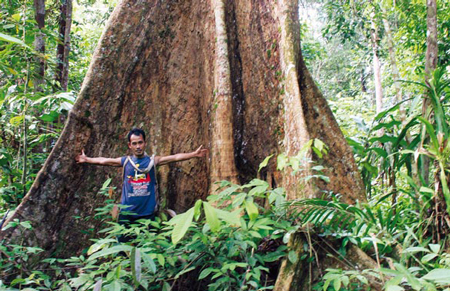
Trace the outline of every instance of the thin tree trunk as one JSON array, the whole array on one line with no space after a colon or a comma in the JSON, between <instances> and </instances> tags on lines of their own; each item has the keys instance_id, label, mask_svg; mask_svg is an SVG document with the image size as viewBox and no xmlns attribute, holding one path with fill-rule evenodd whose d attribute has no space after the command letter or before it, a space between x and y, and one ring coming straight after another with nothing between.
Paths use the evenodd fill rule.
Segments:
<instances>
[{"instance_id":1,"label":"thin tree trunk","mask_svg":"<svg viewBox=\"0 0 450 291\"><path fill-rule=\"evenodd\" d=\"M394 84L396 95L396 102L401 102L403 98L402 97L402 92L400 82L400 76L399 71L397 65L396 57L395 48L392 36L391 27L386 14L386 11L381 4L382 16L382 20L384 25L385 33L385 37L387 41L390 60L393 80L394 80ZM403 121L406 117L405 116L404 106L401 106L400 109L401 118Z\"/></svg>"},{"instance_id":2,"label":"thin tree trunk","mask_svg":"<svg viewBox=\"0 0 450 291\"><path fill-rule=\"evenodd\" d=\"M428 85L431 77L431 73L436 69L437 65L438 54L437 37L437 7L436 0L427 0L427 48L425 58L425 81ZM430 158L424 155L422 157L421 177L422 176L425 182L425 186L427 186L429 182ZM432 110L430 109L431 103L428 96L428 92L425 92L424 94L422 110L422 114L424 118L429 119L431 118Z\"/></svg>"},{"instance_id":3,"label":"thin tree trunk","mask_svg":"<svg viewBox=\"0 0 450 291\"><path fill-rule=\"evenodd\" d=\"M36 51L41 53L43 56L45 53L45 35L42 31L45 26L45 0L34 0L35 18L37 25L39 31L36 33L34 45ZM34 78L34 87L35 91L42 91L42 85L44 84L45 70L46 63L44 57L36 57L36 66Z\"/></svg>"},{"instance_id":4,"label":"thin tree trunk","mask_svg":"<svg viewBox=\"0 0 450 291\"><path fill-rule=\"evenodd\" d=\"M60 89L67 92L68 82L69 63L70 41L70 35L72 19L72 0L61 0L59 24L59 42L57 48L57 58L56 77L56 81L59 82Z\"/></svg>"},{"instance_id":5,"label":"thin tree trunk","mask_svg":"<svg viewBox=\"0 0 450 291\"><path fill-rule=\"evenodd\" d=\"M425 64L426 82L428 82L431 77L431 73L435 70L437 66L438 56L437 33L437 7L436 0L427 0L427 47L425 60Z\"/></svg>"},{"instance_id":6,"label":"thin tree trunk","mask_svg":"<svg viewBox=\"0 0 450 291\"><path fill-rule=\"evenodd\" d=\"M381 78L381 65L379 60L378 51L378 31L374 19L373 15L371 21L372 22L371 27L371 43L373 55L373 61L374 81L375 89L376 109L376 113L382 112L383 106L383 96Z\"/></svg>"},{"instance_id":7,"label":"thin tree trunk","mask_svg":"<svg viewBox=\"0 0 450 291\"><path fill-rule=\"evenodd\" d=\"M365 93L367 92L366 83L366 77L364 73L364 69L361 69L361 75L360 80L361 88L361 92Z\"/></svg>"}]
</instances>

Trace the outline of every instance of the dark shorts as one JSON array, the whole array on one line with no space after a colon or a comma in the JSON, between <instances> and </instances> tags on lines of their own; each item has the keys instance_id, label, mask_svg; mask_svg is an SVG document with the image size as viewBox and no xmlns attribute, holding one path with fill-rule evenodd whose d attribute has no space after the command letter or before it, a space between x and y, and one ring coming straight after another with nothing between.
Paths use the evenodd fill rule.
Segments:
<instances>
[{"instance_id":1,"label":"dark shorts","mask_svg":"<svg viewBox=\"0 0 450 291\"><path fill-rule=\"evenodd\" d=\"M148 219L154 221L155 219L155 214L150 214L152 215L141 216L121 215L119 215L119 224L125 226L125 228L127 228L138 220L143 219ZM123 243L128 242L136 238L135 236L125 235L119 235L117 238L119 242ZM151 225L149 225L149 230L151 227Z\"/></svg>"}]
</instances>

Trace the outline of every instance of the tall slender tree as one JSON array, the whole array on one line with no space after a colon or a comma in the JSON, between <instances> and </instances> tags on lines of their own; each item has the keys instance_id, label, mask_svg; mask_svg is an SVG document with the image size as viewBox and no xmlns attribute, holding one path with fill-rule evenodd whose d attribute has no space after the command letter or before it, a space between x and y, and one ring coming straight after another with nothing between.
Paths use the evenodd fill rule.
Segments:
<instances>
[{"instance_id":1,"label":"tall slender tree","mask_svg":"<svg viewBox=\"0 0 450 291\"><path fill-rule=\"evenodd\" d=\"M432 73L436 68L438 59L437 28L437 5L436 0L427 0L427 33L425 61L425 81L429 86L429 82L432 77ZM429 180L430 162L430 158L426 156L422 156L422 164L420 169L422 178L426 185L428 184ZM423 99L422 114L425 118L430 119L432 114L431 103L428 96L428 92L425 92L425 95ZM426 133L424 129L424 139L426 139Z\"/></svg>"},{"instance_id":2,"label":"tall slender tree","mask_svg":"<svg viewBox=\"0 0 450 291\"><path fill-rule=\"evenodd\" d=\"M370 41L372 49L372 54L373 62L372 62L374 77L375 92L376 108L377 113L381 112L383 108L383 92L381 76L381 63L379 57L379 47L378 43L379 43L378 29L375 18L375 12L372 12L371 17L371 22Z\"/></svg>"},{"instance_id":3,"label":"tall slender tree","mask_svg":"<svg viewBox=\"0 0 450 291\"><path fill-rule=\"evenodd\" d=\"M70 43L70 34L72 21L72 17L73 5L72 0L60 0L61 2L60 6L59 27L59 42L57 46L57 59L56 74L55 78L58 83L61 90L66 91L68 86L69 61Z\"/></svg>"},{"instance_id":4,"label":"tall slender tree","mask_svg":"<svg viewBox=\"0 0 450 291\"><path fill-rule=\"evenodd\" d=\"M45 5L45 0L34 0L35 19L37 24L38 31L35 35L35 43L34 41L35 50L41 53L41 57L36 57L36 68L34 78L34 85L36 91L42 91L42 85L44 84L45 70L46 63L43 57L45 53L45 35L43 31L45 27L45 12L46 14Z\"/></svg>"}]
</instances>

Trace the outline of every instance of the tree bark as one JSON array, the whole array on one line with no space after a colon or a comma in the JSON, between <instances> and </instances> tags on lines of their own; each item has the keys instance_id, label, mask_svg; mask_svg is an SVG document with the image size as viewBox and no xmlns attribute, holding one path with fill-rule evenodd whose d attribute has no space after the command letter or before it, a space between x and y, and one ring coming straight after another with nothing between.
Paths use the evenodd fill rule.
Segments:
<instances>
[{"instance_id":1,"label":"tree bark","mask_svg":"<svg viewBox=\"0 0 450 291\"><path fill-rule=\"evenodd\" d=\"M374 20L374 16L372 14L371 19L371 42L373 58L373 65L374 79L375 91L376 109L376 113L381 113L383 106L383 95L381 79L381 65L379 60L378 51L378 31Z\"/></svg>"},{"instance_id":2,"label":"tree bark","mask_svg":"<svg viewBox=\"0 0 450 291\"><path fill-rule=\"evenodd\" d=\"M224 0L213 0L216 38L215 48L214 79L215 86L213 99L214 105L212 120L213 125L212 132L211 165L211 181L213 184L223 179L229 180L234 183L238 182L237 179L237 172L234 160L234 148L233 127L229 126L233 121L233 102L230 65L229 59L227 29L225 16L226 12L226 4Z\"/></svg>"},{"instance_id":3,"label":"tree bark","mask_svg":"<svg viewBox=\"0 0 450 291\"><path fill-rule=\"evenodd\" d=\"M431 73L436 69L437 65L438 56L437 33L437 7L436 0L427 0L427 46L425 58L425 81L429 86L429 81L432 77ZM422 166L420 170L420 174L425 182L425 186L427 186L429 181L430 158L426 156L422 156ZM424 118L430 119L431 111L428 107L432 106L428 96L428 92L425 92L424 95L422 109L422 114Z\"/></svg>"},{"instance_id":4,"label":"tree bark","mask_svg":"<svg viewBox=\"0 0 450 291\"><path fill-rule=\"evenodd\" d=\"M34 45L36 51L41 53L43 56L45 53L45 34L41 31L45 26L45 0L34 0L35 18L38 28L38 32L36 33ZM44 84L45 70L46 63L44 57L36 57L36 64L35 75L33 76L34 82L34 87L35 91L42 91L42 85Z\"/></svg>"},{"instance_id":5,"label":"tree bark","mask_svg":"<svg viewBox=\"0 0 450 291\"><path fill-rule=\"evenodd\" d=\"M394 79L394 85L396 93L396 102L401 102L403 98L402 99L402 94L400 82L400 76L399 71L397 65L396 57L395 48L392 36L391 27L387 15L386 9L380 4L382 12L382 19L385 31L385 37L388 45L389 57L391 66L393 81ZM402 120L406 119L405 112L402 105L400 112Z\"/></svg>"},{"instance_id":6,"label":"tree bark","mask_svg":"<svg viewBox=\"0 0 450 291\"><path fill-rule=\"evenodd\" d=\"M431 77L431 73L435 70L437 66L438 56L437 33L437 7L436 0L427 0L427 47L425 60L425 64L426 82L428 82Z\"/></svg>"},{"instance_id":7,"label":"tree bark","mask_svg":"<svg viewBox=\"0 0 450 291\"><path fill-rule=\"evenodd\" d=\"M69 63L70 41L70 35L72 19L72 11L73 9L72 0L61 0L60 12L59 23L59 42L57 46L57 57L56 76L56 80L59 84L60 89L67 92L68 82Z\"/></svg>"},{"instance_id":8,"label":"tree bark","mask_svg":"<svg viewBox=\"0 0 450 291\"><path fill-rule=\"evenodd\" d=\"M113 177L115 185L120 186L120 169L75 164L74 157L84 149L89 156L121 156L126 154L126 135L133 126L142 127L148 134L148 152L163 155L190 151L202 144L210 148L210 160L193 160L159 168L160 191L170 207L179 212L191 207L197 199L205 199L213 187L213 182L225 179L236 179L244 183L255 177L260 163L268 154L284 152L294 156L310 138L319 138L329 146L329 153L320 161L326 168L330 183L312 179L307 185L297 177L277 172L275 162L269 165L262 176L276 185L286 185L289 198L321 197L324 190L342 195L342 201L349 203L365 200L363 185L352 154L325 100L312 79L302 59L300 45L297 1L216 0L212 1L154 1L126 0L118 4L110 19L98 46L78 97L59 139L29 192L11 219L30 220L35 230L23 233L13 228L1 232L0 238L15 241L19 236L24 238L26 243L44 248L46 252L69 256L83 249L100 226L99 222L91 218L96 207L101 206L104 200L97 192L108 177ZM305 172L309 171L309 163L304 163ZM92 233L86 234L85 229L93 229ZM311 154L312 159L319 161L315 155Z\"/></svg>"}]
</instances>

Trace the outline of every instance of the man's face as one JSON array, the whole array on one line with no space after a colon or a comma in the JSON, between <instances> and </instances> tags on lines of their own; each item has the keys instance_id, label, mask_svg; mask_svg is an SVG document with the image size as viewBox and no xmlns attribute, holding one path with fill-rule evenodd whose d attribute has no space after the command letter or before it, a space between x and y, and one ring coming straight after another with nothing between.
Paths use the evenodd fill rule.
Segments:
<instances>
[{"instance_id":1,"label":"man's face","mask_svg":"<svg viewBox=\"0 0 450 291\"><path fill-rule=\"evenodd\" d=\"M144 140L142 135L140 135L138 136L133 134L130 138L130 143L129 141L128 145L134 155L139 158L144 156L145 149L146 143Z\"/></svg>"}]
</instances>

